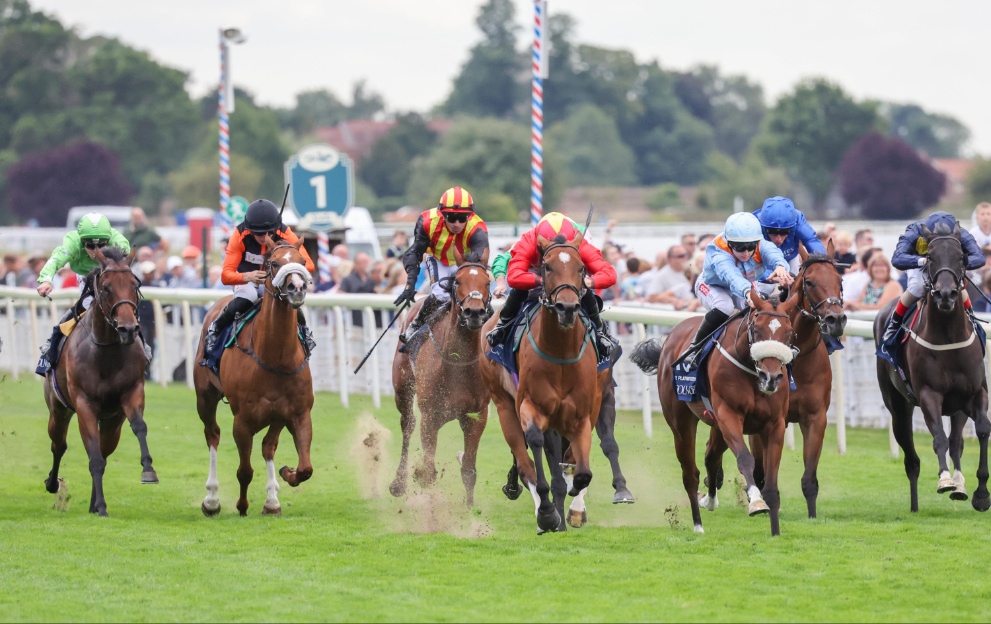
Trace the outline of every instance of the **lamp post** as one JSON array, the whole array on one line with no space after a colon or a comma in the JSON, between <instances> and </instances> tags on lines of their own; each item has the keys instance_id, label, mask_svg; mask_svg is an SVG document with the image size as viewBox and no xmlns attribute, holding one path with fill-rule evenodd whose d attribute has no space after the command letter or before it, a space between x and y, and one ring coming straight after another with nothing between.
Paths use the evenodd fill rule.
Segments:
<instances>
[{"instance_id":1,"label":"lamp post","mask_svg":"<svg viewBox=\"0 0 991 624\"><path fill-rule=\"evenodd\" d=\"M233 85L230 78L229 45L243 43L246 39L239 29L233 28L219 30L221 70L218 92L219 148L219 163L220 211L225 213L230 199L230 149L228 115L234 111L234 100Z\"/></svg>"}]
</instances>

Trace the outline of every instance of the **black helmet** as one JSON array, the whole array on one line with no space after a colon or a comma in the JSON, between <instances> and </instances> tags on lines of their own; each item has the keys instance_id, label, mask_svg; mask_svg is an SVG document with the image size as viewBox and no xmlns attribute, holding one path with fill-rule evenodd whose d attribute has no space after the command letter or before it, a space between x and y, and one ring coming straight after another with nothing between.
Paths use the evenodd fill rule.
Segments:
<instances>
[{"instance_id":1,"label":"black helmet","mask_svg":"<svg viewBox=\"0 0 991 624\"><path fill-rule=\"evenodd\" d=\"M277 230L281 222L280 212L273 202L266 199L257 199L248 206L244 220L245 226L249 231L259 233L265 233Z\"/></svg>"}]
</instances>

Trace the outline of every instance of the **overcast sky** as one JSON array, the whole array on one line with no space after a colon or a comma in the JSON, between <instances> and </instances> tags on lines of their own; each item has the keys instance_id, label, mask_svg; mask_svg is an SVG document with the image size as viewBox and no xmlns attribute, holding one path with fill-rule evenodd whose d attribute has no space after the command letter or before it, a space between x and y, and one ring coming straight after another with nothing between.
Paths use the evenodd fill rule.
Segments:
<instances>
[{"instance_id":1,"label":"overcast sky","mask_svg":"<svg viewBox=\"0 0 991 624\"><path fill-rule=\"evenodd\" d=\"M917 103L928 111L952 115L972 129L971 150L991 156L991 67L991 2L984 0L833 0L813 3L790 0L608 0L550 0L549 13L566 12L577 20L576 41L632 51L640 62L656 58L665 69L684 70L700 63L715 64L725 73L746 75L763 86L770 104L806 76L825 76L855 97ZM190 93L200 97L219 80L218 28L239 27L249 39L232 50L233 82L253 93L261 104L290 106L299 91L326 88L348 102L354 81L366 78L369 89L383 95L390 110L426 110L446 97L453 79L481 34L474 23L481 0L281 0L172 0L163 3L128 0L30 0L32 5L53 14L85 36L110 35L151 54L158 62L190 72ZM533 13L530 0L514 0L523 40L531 38ZM553 89L553 67L545 89Z\"/></svg>"}]
</instances>

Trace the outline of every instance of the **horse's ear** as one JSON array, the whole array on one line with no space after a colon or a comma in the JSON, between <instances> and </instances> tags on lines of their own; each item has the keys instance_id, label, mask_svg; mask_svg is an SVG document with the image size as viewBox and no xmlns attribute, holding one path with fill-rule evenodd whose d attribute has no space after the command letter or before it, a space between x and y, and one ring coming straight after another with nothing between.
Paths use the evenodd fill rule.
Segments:
<instances>
[{"instance_id":1,"label":"horse's ear","mask_svg":"<svg viewBox=\"0 0 991 624\"><path fill-rule=\"evenodd\" d=\"M827 255L831 258L835 258L835 249L832 237L830 237L827 241L826 249Z\"/></svg>"},{"instance_id":2,"label":"horse's ear","mask_svg":"<svg viewBox=\"0 0 991 624\"><path fill-rule=\"evenodd\" d=\"M955 221L952 233L955 236L959 236L959 235L961 231L961 227L959 221Z\"/></svg>"},{"instance_id":3,"label":"horse's ear","mask_svg":"<svg viewBox=\"0 0 991 624\"><path fill-rule=\"evenodd\" d=\"M297 250L301 249L304 243L304 237L300 236L293 245Z\"/></svg>"},{"instance_id":4,"label":"horse's ear","mask_svg":"<svg viewBox=\"0 0 991 624\"><path fill-rule=\"evenodd\" d=\"M807 250L804 244L800 242L798 247L799 249L799 256L803 264L807 260L809 255Z\"/></svg>"},{"instance_id":5,"label":"horse's ear","mask_svg":"<svg viewBox=\"0 0 991 624\"><path fill-rule=\"evenodd\" d=\"M753 308L757 310L762 310L766 308L768 304L761 297L756 288L751 288L748 292L748 298L751 303Z\"/></svg>"},{"instance_id":6,"label":"horse's ear","mask_svg":"<svg viewBox=\"0 0 991 624\"><path fill-rule=\"evenodd\" d=\"M933 234L932 232L925 223L922 223L921 230L922 236L928 240L928 239L932 238Z\"/></svg>"},{"instance_id":7,"label":"horse's ear","mask_svg":"<svg viewBox=\"0 0 991 624\"><path fill-rule=\"evenodd\" d=\"M538 247L542 250L547 248L553 244L552 241L538 234L537 239Z\"/></svg>"},{"instance_id":8,"label":"horse's ear","mask_svg":"<svg viewBox=\"0 0 991 624\"><path fill-rule=\"evenodd\" d=\"M136 255L136 248L132 247L126 259L128 265L130 266L134 259Z\"/></svg>"},{"instance_id":9,"label":"horse's ear","mask_svg":"<svg viewBox=\"0 0 991 624\"><path fill-rule=\"evenodd\" d=\"M102 265L106 265L107 259L103 253L102 249L98 245L95 251L95 259Z\"/></svg>"}]
</instances>

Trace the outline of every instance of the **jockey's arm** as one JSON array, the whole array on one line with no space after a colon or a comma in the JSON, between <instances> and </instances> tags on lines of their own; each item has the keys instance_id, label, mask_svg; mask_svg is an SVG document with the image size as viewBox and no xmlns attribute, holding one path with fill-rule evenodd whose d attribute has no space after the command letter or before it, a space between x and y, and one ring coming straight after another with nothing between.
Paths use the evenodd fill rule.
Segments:
<instances>
[{"instance_id":1,"label":"jockey's arm","mask_svg":"<svg viewBox=\"0 0 991 624\"><path fill-rule=\"evenodd\" d=\"M536 287L540 282L539 277L531 272L530 268L539 263L539 259L535 236L532 229L524 235L511 251L511 257L508 264L507 273L507 280L510 287L520 290L530 290Z\"/></svg>"},{"instance_id":2,"label":"jockey's arm","mask_svg":"<svg viewBox=\"0 0 991 624\"><path fill-rule=\"evenodd\" d=\"M236 228L230 237L226 250L221 277L222 284L230 286L239 285L246 283L244 275L237 270L245 251L241 234Z\"/></svg>"},{"instance_id":3,"label":"jockey's arm","mask_svg":"<svg viewBox=\"0 0 991 624\"><path fill-rule=\"evenodd\" d=\"M823 244L818 237L816 232L803 217L800 217L797 225L796 232L797 237L804 245L807 251L811 254L819 253L826 254L826 250Z\"/></svg>"},{"instance_id":4,"label":"jockey's arm","mask_svg":"<svg viewBox=\"0 0 991 624\"><path fill-rule=\"evenodd\" d=\"M488 265L489 251L489 241L487 231L480 226L472 233L467 246L470 251L475 253L479 257L482 264Z\"/></svg>"},{"instance_id":5,"label":"jockey's arm","mask_svg":"<svg viewBox=\"0 0 991 624\"><path fill-rule=\"evenodd\" d=\"M616 284L618 278L615 269L603 259L600 251L593 245L583 240L579 248L579 253L588 274L592 289L602 289L609 288Z\"/></svg>"},{"instance_id":6,"label":"jockey's arm","mask_svg":"<svg viewBox=\"0 0 991 624\"><path fill-rule=\"evenodd\" d=\"M54 249L51 256L39 273L37 280L38 284L47 283L52 283L55 274L70 261L72 250L77 248L77 253L81 248L81 244L78 238L74 238L67 234L63 239L62 244Z\"/></svg>"},{"instance_id":7,"label":"jockey's arm","mask_svg":"<svg viewBox=\"0 0 991 624\"><path fill-rule=\"evenodd\" d=\"M417 220L414 229L414 239L412 243L403 255L402 260L407 276L407 284L415 284L419 275L420 265L423 260L423 255L427 252L430 242L426 231L424 227L422 214Z\"/></svg>"},{"instance_id":8,"label":"jockey's arm","mask_svg":"<svg viewBox=\"0 0 991 624\"><path fill-rule=\"evenodd\" d=\"M125 236L115 229L111 227L111 235L109 239L108 246L116 246L126 253L130 253L131 249L130 243Z\"/></svg>"},{"instance_id":9,"label":"jockey's arm","mask_svg":"<svg viewBox=\"0 0 991 624\"><path fill-rule=\"evenodd\" d=\"M899 239L891 258L891 263L894 268L903 271L921 267L923 263L921 263L922 257L916 253L915 246L919 236L919 232L914 223Z\"/></svg>"},{"instance_id":10,"label":"jockey's arm","mask_svg":"<svg viewBox=\"0 0 991 624\"><path fill-rule=\"evenodd\" d=\"M960 237L962 246L966 255L966 270L976 270L982 268L985 262L984 254L973 235L965 229L960 229Z\"/></svg>"}]
</instances>

